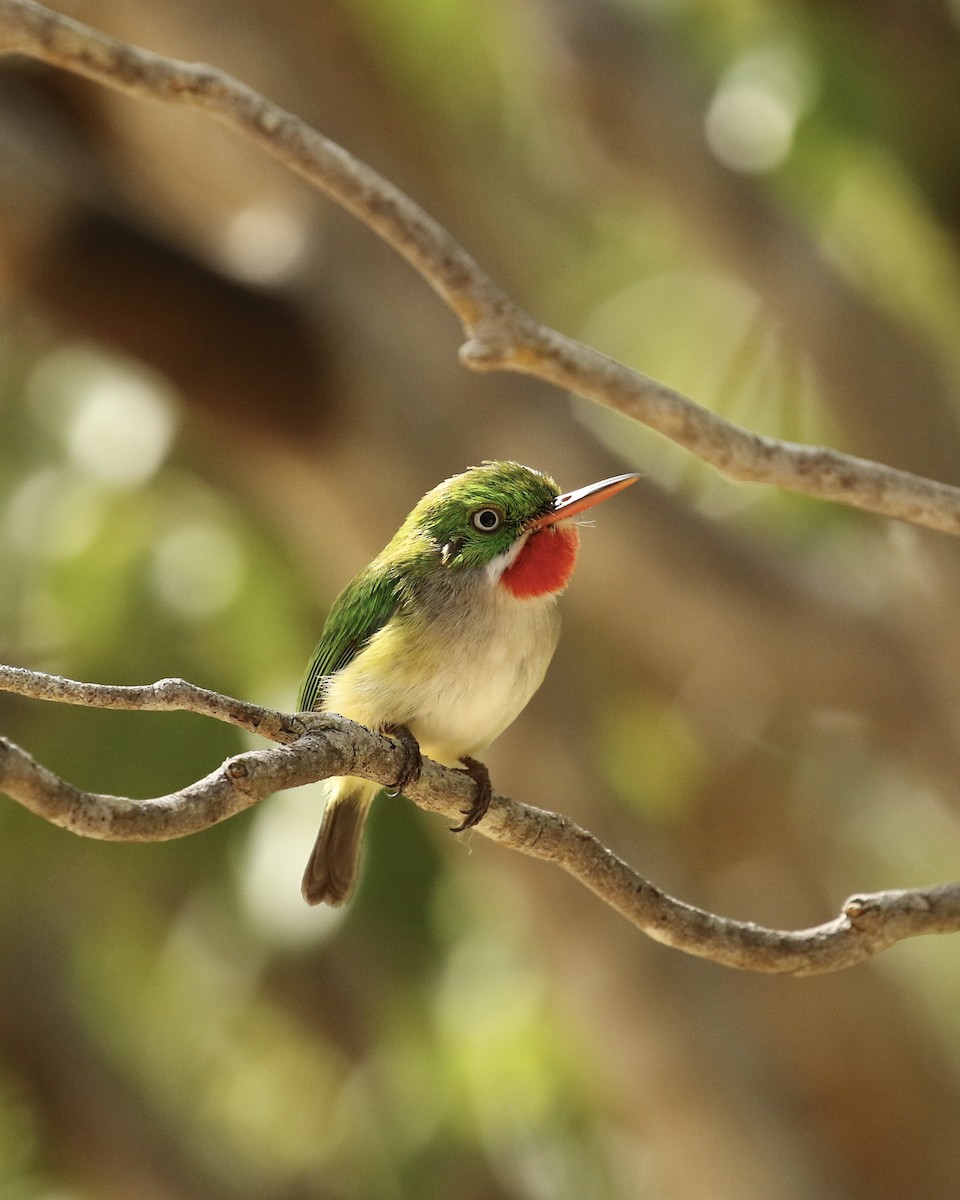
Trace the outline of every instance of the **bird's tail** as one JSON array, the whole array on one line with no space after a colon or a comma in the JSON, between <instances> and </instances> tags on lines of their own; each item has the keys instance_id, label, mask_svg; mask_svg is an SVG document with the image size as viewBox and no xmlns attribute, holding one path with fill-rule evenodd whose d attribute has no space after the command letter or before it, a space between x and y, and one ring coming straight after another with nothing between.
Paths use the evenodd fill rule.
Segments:
<instances>
[{"instance_id":1,"label":"bird's tail","mask_svg":"<svg viewBox=\"0 0 960 1200\"><path fill-rule=\"evenodd\" d=\"M333 906L343 905L350 898L357 879L363 830L371 802L379 789L379 785L360 779L346 777L332 780L320 828L303 877L301 889L305 901L312 906L323 902Z\"/></svg>"}]
</instances>

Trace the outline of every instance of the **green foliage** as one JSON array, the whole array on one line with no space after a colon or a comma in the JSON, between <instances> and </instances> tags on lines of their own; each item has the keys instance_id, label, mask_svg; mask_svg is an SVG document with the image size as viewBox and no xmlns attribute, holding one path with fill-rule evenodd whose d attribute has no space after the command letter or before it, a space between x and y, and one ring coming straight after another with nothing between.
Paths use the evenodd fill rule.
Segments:
<instances>
[{"instance_id":1,"label":"green foliage","mask_svg":"<svg viewBox=\"0 0 960 1200\"><path fill-rule=\"evenodd\" d=\"M44 305L69 314L71 296L13 299L0 324L0 659L90 680L145 682L172 675L256 701L289 708L329 601L428 485L482 457L519 457L558 473L591 461L599 442L689 520L701 558L677 570L669 546L585 539L562 651L567 679L551 676L494 774L506 792L638 835L644 871L683 877L718 909L752 911L757 893L787 920L821 920L852 887L908 885L950 875L957 840L945 739L956 707L952 601L925 606L952 581L903 534L875 536L855 513L719 478L649 431L593 406L454 372L453 324L416 300L420 283L317 206L182 126L151 136L150 117L65 86L119 199L143 215L141 236L169 227L204 281L245 214L279 211L308 247L280 285L322 351L309 402L296 409L273 356L251 411L230 402L247 369L241 333L223 346L160 272L143 277L144 322L201 363L154 365L46 322ZM134 847L85 842L0 802L0 1200L254 1200L639 1200L673 1194L796 1199L955 1195L960 1171L916 1179L955 1138L960 1061L955 969L940 938L910 946L835 994L817 983L732 982L707 966L647 954L592 897L544 883L547 867L453 840L399 799L375 804L360 891L347 911L306 909L296 888L319 816L317 789L304 788L185 842ZM836 401L838 364L817 360L817 334L839 327L852 377L897 339L955 383L960 371L955 159L960 105L921 107L957 93L958 67L930 54L929 87L917 87L907 50L892 68L888 26L867 7L716 0L565 5L457 0L355 0L325 6L139 2L76 13L190 58L207 57L292 103L411 190L536 314L756 432L863 452L852 429L885 432L866 395L858 426ZM77 785L134 796L160 795L204 774L253 740L200 717L64 709L0 696L0 730ZM601 72L585 67L593 20L609 38ZM0 267L20 233L7 219L0 163ZM811 311L811 275L829 270L831 305ZM912 423L923 428L931 398L921 391L901 397ZM913 1137L903 1178L883 1157ZM634 40L648 69L618 74ZM53 154L30 124L26 142Z\"/></svg>"}]
</instances>

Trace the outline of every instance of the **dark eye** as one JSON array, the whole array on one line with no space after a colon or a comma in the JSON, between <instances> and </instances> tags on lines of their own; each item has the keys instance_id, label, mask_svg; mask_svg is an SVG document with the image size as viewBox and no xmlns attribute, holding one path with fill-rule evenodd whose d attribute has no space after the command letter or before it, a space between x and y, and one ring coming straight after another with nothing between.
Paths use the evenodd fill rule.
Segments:
<instances>
[{"instance_id":1,"label":"dark eye","mask_svg":"<svg viewBox=\"0 0 960 1200\"><path fill-rule=\"evenodd\" d=\"M471 524L478 530L485 533L495 532L503 523L503 514L499 509L488 507L476 510L471 517Z\"/></svg>"}]
</instances>

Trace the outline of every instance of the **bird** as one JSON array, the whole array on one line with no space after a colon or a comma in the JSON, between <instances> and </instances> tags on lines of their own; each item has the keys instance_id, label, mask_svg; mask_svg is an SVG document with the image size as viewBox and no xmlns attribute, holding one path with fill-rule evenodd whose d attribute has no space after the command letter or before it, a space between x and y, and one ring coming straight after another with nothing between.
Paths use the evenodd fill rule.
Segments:
<instances>
[{"instance_id":1,"label":"bird","mask_svg":"<svg viewBox=\"0 0 960 1200\"><path fill-rule=\"evenodd\" d=\"M565 494L546 473L512 461L485 461L441 482L418 501L384 549L342 590L333 603L299 688L298 712L334 712L394 738L403 752L403 767L390 792L400 793L419 777L423 755L469 774L476 783L475 799L455 833L481 821L491 800L488 769L476 757L516 718L542 683L559 638L558 598L572 576L579 546L578 514L636 482L638 473L618 475ZM380 784L346 775L325 780L326 801L317 837L303 877L302 896L308 904L343 905L351 898L358 877L362 835L367 815Z\"/></svg>"}]
</instances>

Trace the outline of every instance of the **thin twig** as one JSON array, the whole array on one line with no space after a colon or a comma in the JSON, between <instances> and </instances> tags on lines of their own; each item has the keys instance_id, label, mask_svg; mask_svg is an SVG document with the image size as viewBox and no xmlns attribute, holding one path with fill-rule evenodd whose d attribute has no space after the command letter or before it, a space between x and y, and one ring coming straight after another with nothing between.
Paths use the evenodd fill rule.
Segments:
<instances>
[{"instance_id":1,"label":"thin twig","mask_svg":"<svg viewBox=\"0 0 960 1200\"><path fill-rule=\"evenodd\" d=\"M0 689L35 698L120 709L192 711L246 728L273 729L280 746L235 755L205 777L178 791L155 799L138 800L82 791L53 774L13 742L0 737L0 789L32 812L79 835L109 841L156 842L190 835L246 810L274 792L346 772L388 785L397 776L399 749L388 739L334 714L284 714L256 707L176 679L140 687L87 684L16 668L0 667ZM730 967L757 972L802 975L822 974L850 967L910 936L960 931L960 883L852 897L834 920L808 930L784 931L724 918L673 898L649 882L573 821L495 793L478 833L522 853L558 865L647 935L668 946ZM420 781L408 789L408 798L424 809L454 820L472 803L472 784L464 773L426 761Z\"/></svg>"},{"instance_id":2,"label":"thin twig","mask_svg":"<svg viewBox=\"0 0 960 1200\"><path fill-rule=\"evenodd\" d=\"M63 677L0 664L0 690L33 698L81 706L119 710L168 711L186 711L213 717L275 742L290 743L303 733L302 725L283 713L247 702L229 698L178 678L168 678L149 685L112 685L84 683Z\"/></svg>"},{"instance_id":3,"label":"thin twig","mask_svg":"<svg viewBox=\"0 0 960 1200\"><path fill-rule=\"evenodd\" d=\"M960 489L832 451L760 437L700 407L682 395L540 324L508 298L448 233L394 186L306 124L216 68L180 62L135 48L26 0L0 0L0 53L22 53L136 96L200 110L248 138L336 200L396 249L458 314L467 337L460 359L474 370L506 369L531 374L627 414L677 442L731 478L775 485L954 534L960 533ZM0 690L64 702L114 708L193 711L238 725L282 744L233 757L208 776L171 795L142 801L83 792L62 780L6 739L0 739L0 786L14 799L46 819L84 836L113 840L154 841L191 834L251 806L272 792L347 771L385 784L396 777L395 749L390 741L341 718L293 716L258 708L175 679L136 689L84 684L14 668L1 669ZM911 935L960 931L960 884L853 897L833 921L801 932L780 931L724 918L675 900L644 879L573 822L495 794L479 832L520 852L558 864L655 940L730 967L770 973L816 974L848 967ZM420 781L408 789L411 800L428 810L455 818L473 797L465 776L427 761Z\"/></svg>"},{"instance_id":4,"label":"thin twig","mask_svg":"<svg viewBox=\"0 0 960 1200\"><path fill-rule=\"evenodd\" d=\"M216 67L173 60L114 39L29 0L0 0L0 53L22 53L125 93L198 111L236 131L335 200L386 241L411 264L459 317L467 339L460 352L462 362L476 371L508 370L532 375L628 415L678 443L731 479L768 484L956 535L960 533L960 488L825 448L805 446L755 434L699 406L685 396L536 321L499 288L450 233L385 178L299 119Z\"/></svg>"}]
</instances>

